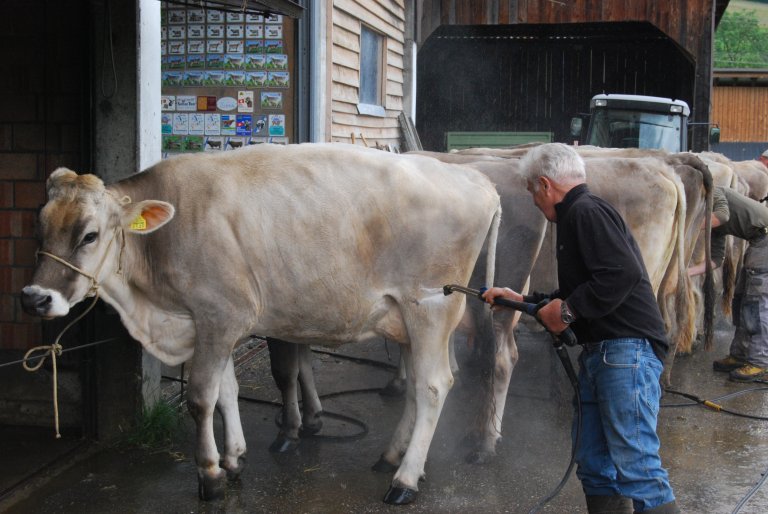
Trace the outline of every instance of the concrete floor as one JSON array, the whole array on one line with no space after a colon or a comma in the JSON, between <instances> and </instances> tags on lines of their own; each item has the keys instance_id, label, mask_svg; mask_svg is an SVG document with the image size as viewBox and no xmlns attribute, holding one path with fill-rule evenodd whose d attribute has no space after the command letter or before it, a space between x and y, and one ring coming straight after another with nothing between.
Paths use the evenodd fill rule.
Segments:
<instances>
[{"instance_id":1,"label":"concrete floor","mask_svg":"<svg viewBox=\"0 0 768 514\"><path fill-rule=\"evenodd\" d=\"M248 465L240 481L229 486L225 500L207 503L198 501L192 439L193 430L187 414L186 435L173 449L156 452L102 448L80 458L57 475L28 486L0 503L0 511L10 513L261 513L371 513L384 512L421 513L525 513L554 488L566 470L570 455L571 390L545 334L521 330L521 360L515 372L504 418L504 438L498 448L498 459L484 466L466 464L461 439L472 420L470 406L476 404L475 390L465 371L449 395L432 444L426 468L427 477L414 504L402 507L386 506L381 500L392 477L369 470L392 435L403 401L368 392L343 394L324 400L325 409L365 421L369 431L364 437L341 440L318 438L303 440L298 450L284 455L272 455L266 450L276 433L274 406L240 401L248 448ZM662 455L683 513L730 513L768 469L768 422L727 415L696 406L662 407L658 429L662 442ZM725 375L711 371L711 361L726 352L730 331L719 331L716 350L678 359L674 372L674 388L709 399L756 388L753 384L730 383ZM315 366L320 394L380 387L391 378L388 370L317 354ZM266 351L240 371L241 395L266 400L279 399L269 374ZM539 512L577 514L586 512L578 480L573 474L562 492ZM750 392L721 401L725 408L760 416L768 416L764 385L756 385L763 391ZM397 363L397 349L374 341L365 345L341 347L340 352ZM759 490L739 511L744 514L768 513L768 486ZM327 436L355 435L359 426L328 418L321 433ZM663 404L689 403L685 398L666 394ZM460 344L460 360L465 351Z\"/></svg>"}]
</instances>

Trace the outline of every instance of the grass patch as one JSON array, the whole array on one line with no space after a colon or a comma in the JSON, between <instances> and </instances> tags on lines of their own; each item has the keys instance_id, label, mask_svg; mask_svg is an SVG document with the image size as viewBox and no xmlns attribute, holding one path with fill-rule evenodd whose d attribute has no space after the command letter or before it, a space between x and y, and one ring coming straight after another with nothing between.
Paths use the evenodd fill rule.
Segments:
<instances>
[{"instance_id":1,"label":"grass patch","mask_svg":"<svg viewBox=\"0 0 768 514\"><path fill-rule=\"evenodd\" d=\"M139 447L152 450L166 449L171 446L180 434L182 427L183 412L178 408L163 401L159 401L149 408L145 407L135 427L126 433L120 442L125 446Z\"/></svg>"}]
</instances>

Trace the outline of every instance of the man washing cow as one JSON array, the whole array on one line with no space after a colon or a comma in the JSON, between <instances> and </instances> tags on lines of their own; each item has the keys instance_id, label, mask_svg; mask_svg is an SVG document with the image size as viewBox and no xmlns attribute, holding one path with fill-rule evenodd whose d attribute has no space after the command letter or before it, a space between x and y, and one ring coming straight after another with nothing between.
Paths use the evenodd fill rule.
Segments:
<instances>
[{"instance_id":1,"label":"man washing cow","mask_svg":"<svg viewBox=\"0 0 768 514\"><path fill-rule=\"evenodd\" d=\"M738 278L732 308L735 331L728 356L713 362L714 371L728 372L731 380L744 383L768 378L768 236L768 207L729 188L716 187L713 196L714 200L712 216L712 268L721 267L725 254L726 236L731 235L748 241L748 246L744 255L744 262ZM694 276L703 272L705 262L689 267L688 274Z\"/></svg>"},{"instance_id":2,"label":"man washing cow","mask_svg":"<svg viewBox=\"0 0 768 514\"><path fill-rule=\"evenodd\" d=\"M662 371L662 361L668 348L663 323L639 249L621 216L606 202L590 193L587 187L584 161L572 148L555 142L532 149L521 161L521 168L534 202L548 220L557 223L557 253L559 290L550 295L536 294L526 297L508 288L492 287L483 296L492 305L496 297L537 302L550 297L550 302L539 310L540 321L556 335L571 325L584 349L580 357L579 385L583 408L583 430L576 459L589 514L642 512L658 514L679 512L666 470L662 467L659 452L660 443L656 431L660 394L659 378Z\"/></svg>"}]
</instances>

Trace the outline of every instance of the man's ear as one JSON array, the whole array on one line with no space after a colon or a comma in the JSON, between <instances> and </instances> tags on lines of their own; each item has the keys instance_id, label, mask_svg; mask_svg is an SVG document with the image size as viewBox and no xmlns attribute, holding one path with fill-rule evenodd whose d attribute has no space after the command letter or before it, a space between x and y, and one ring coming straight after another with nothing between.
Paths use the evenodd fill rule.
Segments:
<instances>
[{"instance_id":1,"label":"man's ear","mask_svg":"<svg viewBox=\"0 0 768 514\"><path fill-rule=\"evenodd\" d=\"M129 232L141 234L147 234L152 232L163 226L172 219L175 213L174 207L169 203L156 200L146 200L133 204L129 204L124 207L121 224L124 229Z\"/></svg>"}]
</instances>

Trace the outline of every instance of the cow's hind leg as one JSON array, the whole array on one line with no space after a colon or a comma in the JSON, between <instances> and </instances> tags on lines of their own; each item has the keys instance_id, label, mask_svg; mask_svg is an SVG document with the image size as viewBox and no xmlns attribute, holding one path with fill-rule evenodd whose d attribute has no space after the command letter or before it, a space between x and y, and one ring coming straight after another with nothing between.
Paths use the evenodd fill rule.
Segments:
<instances>
[{"instance_id":1,"label":"cow's hind leg","mask_svg":"<svg viewBox=\"0 0 768 514\"><path fill-rule=\"evenodd\" d=\"M429 315L434 318L431 323L424 317L408 324L411 347L410 364L407 369L408 377L408 395L413 397L412 402L415 406L415 416L412 433L400 466L394 476L391 486L384 499L385 503L404 504L412 502L418 490L418 482L424 475L424 467L427 455L446 396L453 383L448 354L449 329L446 324L435 323L444 313L432 311ZM397 433L393 442L394 447L402 443L404 433ZM399 430L404 426L400 423Z\"/></svg>"},{"instance_id":2,"label":"cow's hind leg","mask_svg":"<svg viewBox=\"0 0 768 514\"><path fill-rule=\"evenodd\" d=\"M282 453L294 450L297 446L299 441L299 431L301 427L301 416L299 408L298 391L299 365L299 345L271 338L267 338L270 355L271 369L274 380L282 396L282 420L280 429L276 438L269 446L269 450L274 453Z\"/></svg>"},{"instance_id":3,"label":"cow's hind leg","mask_svg":"<svg viewBox=\"0 0 768 514\"><path fill-rule=\"evenodd\" d=\"M189 378L189 386L187 394L187 403L189 411L196 423L197 431L196 459L198 474L198 492L201 499L210 500L223 496L226 484L226 472L219 466L219 455L214 437L213 416L223 376L230 358L231 348L226 346L218 346L214 344L198 344L192 362Z\"/></svg>"},{"instance_id":4,"label":"cow's hind leg","mask_svg":"<svg viewBox=\"0 0 768 514\"><path fill-rule=\"evenodd\" d=\"M302 394L302 424L298 434L301 436L309 436L318 433L321 429L323 424L321 419L322 411L322 406L316 388L312 366L312 355L310 345L298 345L297 349L299 372L298 376Z\"/></svg>"},{"instance_id":5,"label":"cow's hind leg","mask_svg":"<svg viewBox=\"0 0 768 514\"><path fill-rule=\"evenodd\" d=\"M395 377L390 380L380 392L384 396L398 397L404 395L406 388L406 369L403 355L401 354L398 369ZM449 348L450 368L455 377L457 372L458 374L459 368L455 352L455 331L450 338Z\"/></svg>"},{"instance_id":6,"label":"cow's hind leg","mask_svg":"<svg viewBox=\"0 0 768 514\"><path fill-rule=\"evenodd\" d=\"M244 468L246 447L238 406L238 397L239 387L236 379L233 360L230 356L222 378L219 393L219 398L216 406L223 419L224 431L224 456L220 464L225 470L229 479L236 479Z\"/></svg>"},{"instance_id":7,"label":"cow's hind leg","mask_svg":"<svg viewBox=\"0 0 768 514\"><path fill-rule=\"evenodd\" d=\"M486 390L481 405L481 410L478 415L478 424L480 431L475 441L476 446L466 457L467 462L478 464L485 464L496 455L496 445L501 438L502 422L512 372L518 360L518 350L515 342L513 316L507 313L497 313L495 317L495 342L493 334L483 330L478 338L483 347L482 352L489 352L487 361L492 369L482 371L487 374L483 386Z\"/></svg>"},{"instance_id":8,"label":"cow's hind leg","mask_svg":"<svg viewBox=\"0 0 768 514\"><path fill-rule=\"evenodd\" d=\"M380 394L384 396L397 397L402 396L406 390L406 369L405 358L402 351L401 352L397 372L395 376L381 389Z\"/></svg>"},{"instance_id":9,"label":"cow's hind leg","mask_svg":"<svg viewBox=\"0 0 768 514\"><path fill-rule=\"evenodd\" d=\"M401 369L406 380L405 396L405 404L403 412L388 447L377 462L372 469L376 471L392 473L396 471L400 465L404 454L410 442L416 415L416 406L414 389L407 384L411 383L406 378L413 376L413 371L411 367L411 347L408 345L402 345L400 349L401 355Z\"/></svg>"}]
</instances>

